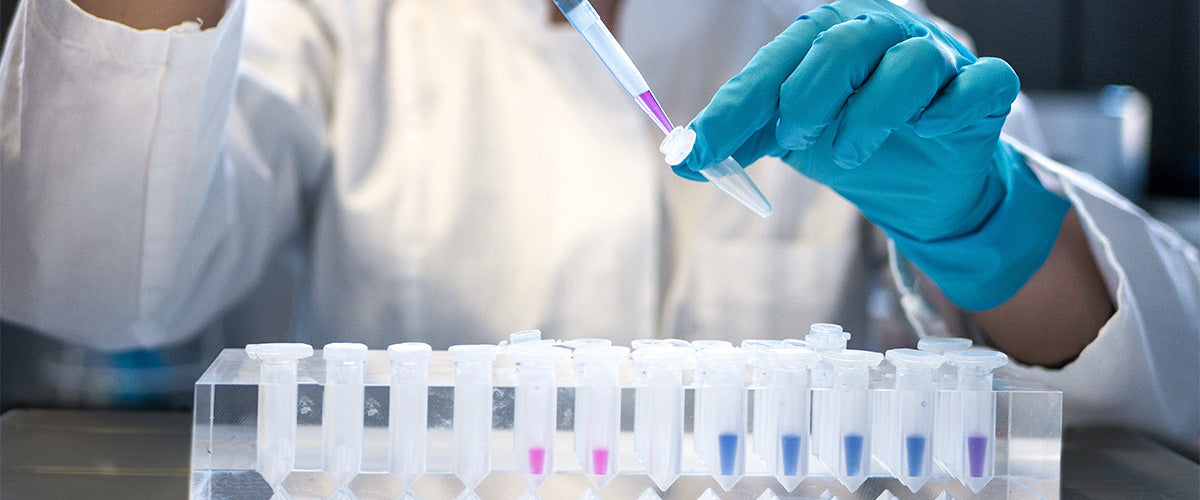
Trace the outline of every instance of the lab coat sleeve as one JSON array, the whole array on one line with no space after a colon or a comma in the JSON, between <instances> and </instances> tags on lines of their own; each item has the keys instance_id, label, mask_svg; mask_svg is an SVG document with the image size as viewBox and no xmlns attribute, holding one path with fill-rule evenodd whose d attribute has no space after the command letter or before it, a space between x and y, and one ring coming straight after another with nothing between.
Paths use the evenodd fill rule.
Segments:
<instances>
[{"instance_id":1,"label":"lab coat sleeve","mask_svg":"<svg viewBox=\"0 0 1200 500\"><path fill-rule=\"evenodd\" d=\"M1094 257L1118 309L1096 337L1073 362L1057 370L1018 364L1011 369L1064 391L1064 425L1115 425L1138 430L1195 459L1200 426L1200 259L1195 248L1170 229L1096 179L1056 163L1028 149L1021 148L1047 187L1057 188L1074 206L1088 235Z\"/></svg>"},{"instance_id":2,"label":"lab coat sleeve","mask_svg":"<svg viewBox=\"0 0 1200 500\"><path fill-rule=\"evenodd\" d=\"M217 317L255 283L268 257L298 225L302 187L328 158L324 140L325 99L319 98L322 54L320 29L291 2L261 2L247 10L247 2L234 0L218 26L203 30L191 21L165 30L140 31L91 16L67 0L29 0L19 5L0 66L2 128L0 132L3 190L0 194L2 280L0 310L4 318L61 339L103 349L124 349L165 344L186 338ZM268 26L290 26L266 36L243 37L247 15L258 9Z\"/></svg>"}]
</instances>

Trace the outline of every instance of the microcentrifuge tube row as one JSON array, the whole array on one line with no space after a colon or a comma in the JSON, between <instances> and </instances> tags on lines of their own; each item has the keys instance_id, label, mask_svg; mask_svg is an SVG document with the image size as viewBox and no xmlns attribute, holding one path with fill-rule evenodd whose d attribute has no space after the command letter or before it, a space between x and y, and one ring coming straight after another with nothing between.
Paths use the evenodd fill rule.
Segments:
<instances>
[{"instance_id":1,"label":"microcentrifuge tube row","mask_svg":"<svg viewBox=\"0 0 1200 500\"><path fill-rule=\"evenodd\" d=\"M491 472L493 364L500 354L515 362L513 440L516 468L533 491L554 473L556 424L558 420L556 371L561 363L573 359L575 395L573 452L595 489L603 489L620 471L621 365L631 358L634 376L634 453L649 478L664 492L683 474L685 372L692 371L694 394L692 449L721 488L728 491L745 475L747 454L756 455L787 491L793 491L807 476L831 474L853 492L870 476L872 457L911 491L917 492L940 469L977 492L994 476L995 403L991 372L1008 360L1001 352L972 348L967 339L924 339L916 349L893 349L884 354L845 348L849 335L836 324L813 324L805 340L746 340L738 348L725 341L642 340L625 349L600 338L565 341L542 340L538 331L518 332L499 345L457 345L447 352L454 365L453 472L470 493ZM338 489L347 489L362 465L364 370L368 349L362 344L335 343L324 346L325 380L322 426L322 469ZM297 362L314 351L306 344L248 344L246 354L260 361L256 471L276 490L294 466L296 437ZM389 412L390 473L407 492L426 471L427 398L430 345L404 342L387 348L391 365L390 404L406 410ZM870 391L870 373L885 360L896 370L894 390ZM752 423L746 418L751 397L755 410Z\"/></svg>"}]
</instances>

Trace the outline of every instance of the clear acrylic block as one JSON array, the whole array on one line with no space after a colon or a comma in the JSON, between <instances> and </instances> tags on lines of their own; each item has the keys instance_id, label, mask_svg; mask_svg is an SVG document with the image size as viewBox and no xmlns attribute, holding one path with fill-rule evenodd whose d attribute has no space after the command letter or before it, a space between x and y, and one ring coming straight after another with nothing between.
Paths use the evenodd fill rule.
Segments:
<instances>
[{"instance_id":1,"label":"clear acrylic block","mask_svg":"<svg viewBox=\"0 0 1200 500\"><path fill-rule=\"evenodd\" d=\"M900 437L895 431L896 399L893 374L885 364L871 372L869 479L851 492L813 454L808 454L804 479L789 493L750 446L745 446L745 476L725 492L695 453L692 431L694 395L690 371L684 373L684 436L682 441L681 476L666 491L658 490L633 451L635 381L628 358L621 369L621 429L616 476L602 489L596 492L576 457L574 432L574 388L570 361L557 367L557 432L552 476L531 497L514 459L512 365L502 356L496 360L493 393L493 429L490 436L491 472L474 491L482 499L542 498L547 499L601 498L605 499L658 498L696 499L704 495L725 499L787 498L1012 499L1057 499L1060 495L1060 461L1062 445L1062 394L1031 381L1014 379L1005 368L997 369L994 382L995 426L990 456L994 476L976 493L936 460L930 465L929 478L914 493L895 476ZM256 470L259 364L240 349L225 349L195 384L191 495L192 499L399 499L404 498L439 499L464 498L464 487L453 474L454 366L444 351L435 351L430 362L425 453L427 470L407 494L390 472L389 403L391 371L386 351L369 351L366 364L363 415L364 429L361 471L342 491L322 472L322 408L325 365L320 349L298 363L297 426L294 468L281 483L278 495ZM751 403L746 417L751 439L754 407ZM953 400L952 391L942 391L937 400ZM748 376L746 400L755 400Z\"/></svg>"}]
</instances>

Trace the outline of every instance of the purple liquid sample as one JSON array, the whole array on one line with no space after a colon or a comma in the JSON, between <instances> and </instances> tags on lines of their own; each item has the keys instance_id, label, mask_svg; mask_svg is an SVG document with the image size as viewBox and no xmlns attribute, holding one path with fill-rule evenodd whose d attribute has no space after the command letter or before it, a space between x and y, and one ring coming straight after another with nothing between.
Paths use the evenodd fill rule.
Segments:
<instances>
[{"instance_id":1,"label":"purple liquid sample","mask_svg":"<svg viewBox=\"0 0 1200 500\"><path fill-rule=\"evenodd\" d=\"M545 456L546 450L541 447L531 447L528 451L530 472L535 475L540 475L544 473Z\"/></svg>"},{"instance_id":2,"label":"purple liquid sample","mask_svg":"<svg viewBox=\"0 0 1200 500\"><path fill-rule=\"evenodd\" d=\"M592 450L592 464L593 474L598 475L603 475L607 474L609 454L609 450L605 448L596 448Z\"/></svg>"},{"instance_id":3,"label":"purple liquid sample","mask_svg":"<svg viewBox=\"0 0 1200 500\"><path fill-rule=\"evenodd\" d=\"M649 89L647 91L639 95L635 98L644 111L652 118L664 133L669 133L674 127Z\"/></svg>"},{"instance_id":4,"label":"purple liquid sample","mask_svg":"<svg viewBox=\"0 0 1200 500\"><path fill-rule=\"evenodd\" d=\"M969 473L970 477L983 477L984 471L989 443L988 437L979 435L967 436L967 447L969 462Z\"/></svg>"},{"instance_id":5,"label":"purple liquid sample","mask_svg":"<svg viewBox=\"0 0 1200 500\"><path fill-rule=\"evenodd\" d=\"M723 433L718 436L718 445L721 475L726 476L730 476L734 474L736 460L738 449L738 435L733 433Z\"/></svg>"},{"instance_id":6,"label":"purple liquid sample","mask_svg":"<svg viewBox=\"0 0 1200 500\"><path fill-rule=\"evenodd\" d=\"M863 436L859 434L848 434L843 437L844 443L845 471L847 476L856 476L860 474L862 469L863 447Z\"/></svg>"},{"instance_id":7,"label":"purple liquid sample","mask_svg":"<svg viewBox=\"0 0 1200 500\"><path fill-rule=\"evenodd\" d=\"M906 445L908 472L908 476L913 477L918 477L922 475L926 442L926 438L918 434L914 434L906 437Z\"/></svg>"},{"instance_id":8,"label":"purple liquid sample","mask_svg":"<svg viewBox=\"0 0 1200 500\"><path fill-rule=\"evenodd\" d=\"M781 437L781 449L783 470L784 476L794 476L798 474L799 459L801 444L801 437L796 434L786 434Z\"/></svg>"}]
</instances>

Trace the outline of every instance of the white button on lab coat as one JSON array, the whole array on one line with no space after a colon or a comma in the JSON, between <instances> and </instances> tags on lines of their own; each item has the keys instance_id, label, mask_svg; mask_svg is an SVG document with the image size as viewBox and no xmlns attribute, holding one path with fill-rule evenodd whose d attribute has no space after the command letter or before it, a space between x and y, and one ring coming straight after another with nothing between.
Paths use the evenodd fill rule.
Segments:
<instances>
[{"instance_id":1,"label":"white button on lab coat","mask_svg":"<svg viewBox=\"0 0 1200 500\"><path fill-rule=\"evenodd\" d=\"M220 322L229 311L276 296L274 271L298 263L294 315L274 317L274 324L307 342L363 341L377 348L407 339L449 344L498 341L507 332L537 327L556 337L608 337L620 342L651 336L744 338L798 336L811 321L836 321L865 332L869 283L879 255L871 231L847 202L771 159L750 169L777 209L765 222L708 186L673 177L656 151L657 133L570 27L550 25L547 2L466 0L343 2L235 1L218 27L202 31L192 22L165 31L139 32L88 15L66 0L22 2L0 68L0 144L3 283L0 308L4 318L66 340L112 350L177 342ZM1169 230L1086 176L1035 157L1036 169L1077 207L1119 311L1076 361L1059 370L1019 368L1064 391L1067 423L1115 423L1140 429L1194 455L1200 426L1197 297L1200 273L1196 250ZM690 120L717 87L807 6L808 2L630 1L622 9L618 33L675 122Z\"/></svg>"}]
</instances>

